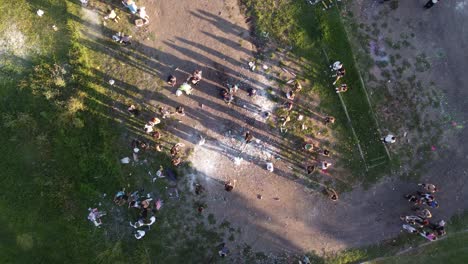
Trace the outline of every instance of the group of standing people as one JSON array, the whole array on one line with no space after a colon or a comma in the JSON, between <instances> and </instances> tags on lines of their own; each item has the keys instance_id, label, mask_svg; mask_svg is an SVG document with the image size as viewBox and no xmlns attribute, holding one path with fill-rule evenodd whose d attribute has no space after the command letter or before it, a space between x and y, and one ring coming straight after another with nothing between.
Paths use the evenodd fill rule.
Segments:
<instances>
[{"instance_id":1,"label":"group of standing people","mask_svg":"<svg viewBox=\"0 0 468 264\"><path fill-rule=\"evenodd\" d=\"M401 226L407 233L418 234L431 241L433 241L446 234L445 227L447 223L443 220L432 222L431 220L433 216L429 209L437 208L440 206L435 199L434 193L438 191L437 187L433 184L427 183L421 183L417 185L421 188L414 193L408 194L403 197L413 204L413 211L416 211L416 214L412 215L401 216L400 219L405 223Z\"/></svg>"}]
</instances>

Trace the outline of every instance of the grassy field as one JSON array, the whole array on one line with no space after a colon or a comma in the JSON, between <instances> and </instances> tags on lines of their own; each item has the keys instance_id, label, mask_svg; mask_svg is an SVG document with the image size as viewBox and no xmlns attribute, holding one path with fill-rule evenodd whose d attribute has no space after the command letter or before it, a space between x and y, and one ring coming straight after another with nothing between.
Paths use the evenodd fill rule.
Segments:
<instances>
[{"instance_id":1,"label":"grassy field","mask_svg":"<svg viewBox=\"0 0 468 264\"><path fill-rule=\"evenodd\" d=\"M321 102L321 107L330 113L334 113L338 123L336 128L341 136L339 153L344 154L345 166L351 168L353 172L352 178L359 181L374 182L389 169L389 161L384 147L380 142L380 137L377 126L358 73L348 39L340 18L339 9L335 7L326 11L321 10L321 7L312 6L303 1L275 1L271 0L265 1L244 0L248 14L255 19L257 35L265 35L265 31L270 36L284 45L293 47L293 53L301 59L305 59L306 72L304 77L310 80L313 85L312 89L304 91L304 93L319 93ZM334 90L333 79L329 77L328 65L337 60L343 62L346 69L346 75L341 83L347 83L350 90L341 96L351 121L349 123L344 108ZM356 143L360 145L362 152L362 158L358 147ZM351 128L355 129L355 135Z\"/></svg>"}]
</instances>

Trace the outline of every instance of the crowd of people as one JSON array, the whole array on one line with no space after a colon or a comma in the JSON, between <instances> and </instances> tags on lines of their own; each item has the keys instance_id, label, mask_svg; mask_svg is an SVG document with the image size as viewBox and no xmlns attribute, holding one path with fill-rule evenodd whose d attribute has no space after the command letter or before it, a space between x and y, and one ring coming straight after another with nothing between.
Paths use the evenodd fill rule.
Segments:
<instances>
[{"instance_id":1,"label":"crowd of people","mask_svg":"<svg viewBox=\"0 0 468 264\"><path fill-rule=\"evenodd\" d=\"M433 223L431 220L433 216L429 208L433 209L439 207L439 205L435 198L434 194L438 191L437 187L433 184L427 183L419 183L420 190L404 196L408 201L412 203L412 210L416 212L415 214L402 216L400 218L404 223L401 228L407 232L413 234L417 234L431 241L435 241L440 237L446 235L445 227L446 223L443 219Z\"/></svg>"}]
</instances>

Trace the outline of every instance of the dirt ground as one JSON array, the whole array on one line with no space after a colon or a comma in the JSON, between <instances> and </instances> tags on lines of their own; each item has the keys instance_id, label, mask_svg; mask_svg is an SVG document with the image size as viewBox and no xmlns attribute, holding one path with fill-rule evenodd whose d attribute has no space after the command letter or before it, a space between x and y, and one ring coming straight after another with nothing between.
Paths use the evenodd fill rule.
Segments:
<instances>
[{"instance_id":1,"label":"dirt ground","mask_svg":"<svg viewBox=\"0 0 468 264\"><path fill-rule=\"evenodd\" d=\"M189 183L199 182L206 187L207 214L212 212L219 221L228 220L234 228L241 228L241 233L232 243L240 248L246 243L257 251L276 254L282 252L332 251L371 244L396 236L400 231L399 214L409 213L408 204L400 196L415 188L415 182L409 183L388 177L365 191L362 186L342 195L338 203L331 202L322 194L308 188L294 176L293 167L300 167L302 162L290 160L281 154L291 148L279 132L271 129L262 114L273 109L276 104L266 97L266 88L275 85L269 78L266 70L249 71L247 64L256 52L248 25L236 1L196 1L178 0L164 1L146 0L138 4L146 7L151 23L147 29L135 32L134 49L140 52L134 55L140 61L134 65L146 73L140 76L148 85L140 86L139 97L149 106L164 105L174 108L180 105L185 107L186 115L169 122L167 128L193 151L189 157L198 174L191 177ZM466 34L461 34L468 26L466 1L444 2L429 10L422 10L423 1L399 1L401 6L384 15L389 27L396 33L410 26L415 36L408 41L418 50L425 51L431 63L430 69L419 74L427 83L431 80L444 97L440 108L454 118L443 127L452 133L443 133L443 146L436 145L436 150L445 153L435 154L424 178L439 185L442 191L439 196L441 207L434 212L434 216L446 218L468 207L462 202L467 198L466 171L467 146L462 144L467 129L453 129L452 120L463 126L466 119L466 89L460 89L468 77L462 72L468 61L462 47L468 46ZM154 88L155 76L165 80L169 74L175 74L179 83L197 68L203 70L203 80L192 95L175 96L175 89L167 86L161 93ZM372 24L372 16L386 7L369 0L357 1L352 2L355 17L363 17L362 23ZM235 104L227 106L218 95L226 83L239 83L240 87ZM256 139L251 145L242 146L242 135L246 130L252 131ZM238 180L232 193L224 192L222 181ZM260 94L254 99L247 96L247 88L257 88ZM266 171L266 161L273 161L275 168L273 173ZM442 50L443 57L433 57L433 50ZM126 76L113 76L124 83ZM205 144L199 146L200 136L206 139ZM235 158L242 158L239 164L235 164Z\"/></svg>"}]
</instances>

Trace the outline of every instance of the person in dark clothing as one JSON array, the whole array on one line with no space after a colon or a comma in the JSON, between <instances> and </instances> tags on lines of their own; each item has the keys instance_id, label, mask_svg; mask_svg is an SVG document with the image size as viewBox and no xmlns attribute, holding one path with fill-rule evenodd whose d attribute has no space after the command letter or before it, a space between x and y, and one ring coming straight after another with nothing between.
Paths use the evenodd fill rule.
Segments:
<instances>
[{"instance_id":1,"label":"person in dark clothing","mask_svg":"<svg viewBox=\"0 0 468 264\"><path fill-rule=\"evenodd\" d=\"M437 3L440 1L438 0L429 0L425 5L424 7L427 9L431 8L432 7Z\"/></svg>"},{"instance_id":2,"label":"person in dark clothing","mask_svg":"<svg viewBox=\"0 0 468 264\"><path fill-rule=\"evenodd\" d=\"M247 131L245 135L245 143L248 144L252 142L253 138L253 135L249 132L251 131Z\"/></svg>"}]
</instances>

